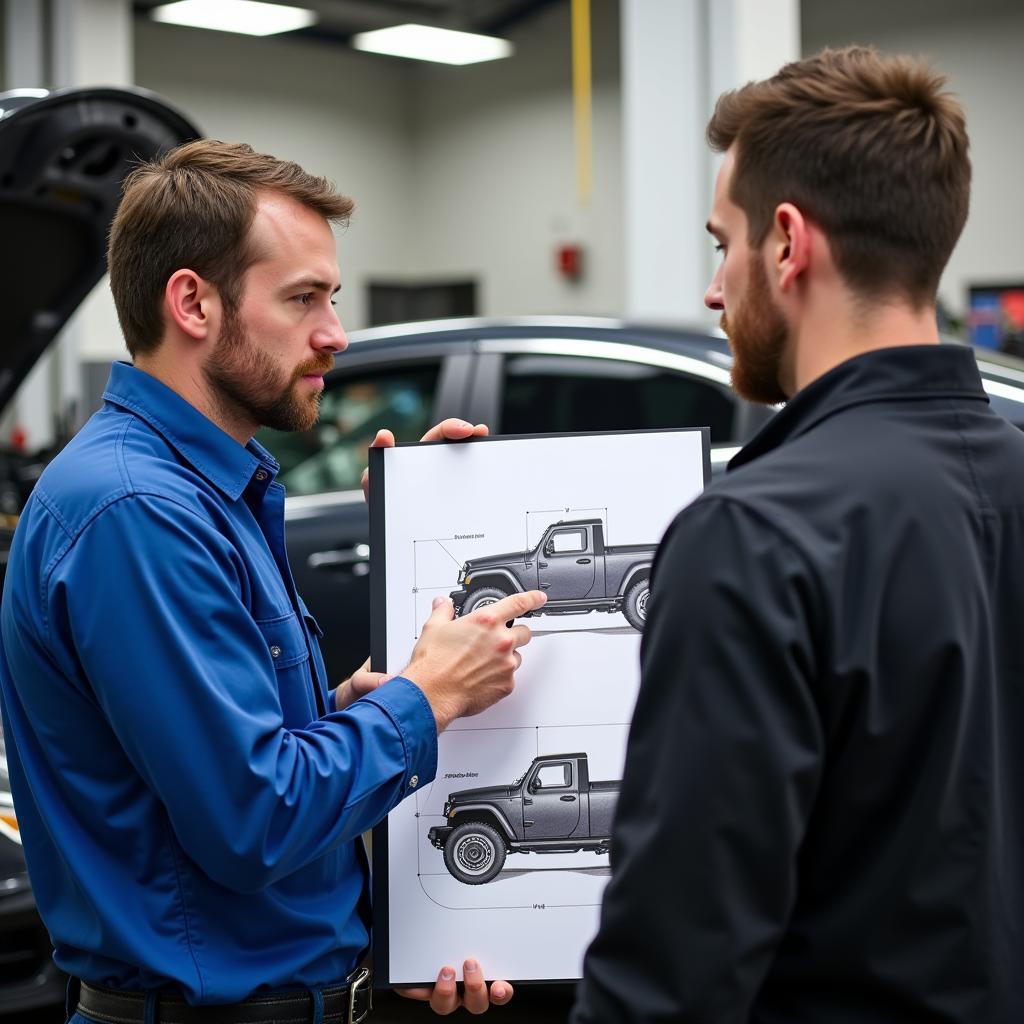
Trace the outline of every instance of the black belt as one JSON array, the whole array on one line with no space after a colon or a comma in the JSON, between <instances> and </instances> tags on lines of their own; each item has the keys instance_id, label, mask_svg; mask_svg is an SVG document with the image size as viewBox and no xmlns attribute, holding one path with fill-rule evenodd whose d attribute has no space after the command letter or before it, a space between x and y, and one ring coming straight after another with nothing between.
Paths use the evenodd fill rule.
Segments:
<instances>
[{"instance_id":1,"label":"black belt","mask_svg":"<svg viewBox=\"0 0 1024 1024\"><path fill-rule=\"evenodd\" d=\"M310 991L257 995L238 1003L218 1005L190 1005L181 996L156 995L155 1020L158 1024L286 1024L307 1024L315 1020L316 994ZM146 993L118 991L81 982L77 1010L91 1019L109 1024L145 1024ZM324 1024L359 1024L367 1019L372 1008L371 974L367 968L359 968L350 975L345 984L321 990Z\"/></svg>"}]
</instances>

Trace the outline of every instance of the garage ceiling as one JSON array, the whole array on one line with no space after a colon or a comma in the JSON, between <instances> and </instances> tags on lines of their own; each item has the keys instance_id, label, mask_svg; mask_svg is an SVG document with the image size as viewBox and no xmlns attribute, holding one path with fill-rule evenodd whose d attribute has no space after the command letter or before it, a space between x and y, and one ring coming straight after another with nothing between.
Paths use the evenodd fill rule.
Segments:
<instances>
[{"instance_id":1,"label":"garage ceiling","mask_svg":"<svg viewBox=\"0 0 1024 1024\"><path fill-rule=\"evenodd\" d=\"M293 37L317 38L324 41L345 44L357 33L410 22L493 35L501 35L540 11L557 3L566 4L570 0L275 0L273 1L316 11L319 21L311 28L288 34ZM143 14L167 0L138 0L134 4L135 11Z\"/></svg>"}]
</instances>

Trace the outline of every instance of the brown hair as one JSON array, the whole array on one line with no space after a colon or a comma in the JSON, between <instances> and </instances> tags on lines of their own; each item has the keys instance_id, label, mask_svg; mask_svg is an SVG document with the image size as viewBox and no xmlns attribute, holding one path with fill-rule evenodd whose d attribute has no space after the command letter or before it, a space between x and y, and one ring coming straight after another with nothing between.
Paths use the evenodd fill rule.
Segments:
<instances>
[{"instance_id":1,"label":"brown hair","mask_svg":"<svg viewBox=\"0 0 1024 1024\"><path fill-rule=\"evenodd\" d=\"M260 191L272 191L296 200L332 222L346 222L354 207L352 200L338 193L327 179L306 173L298 164L255 152L250 146L204 139L182 145L152 162L137 166L125 179L122 198L111 228L108 252L110 284L126 344L133 357L154 351L165 330L161 309L166 282L175 271L187 267L216 286L228 312L237 309L244 272L259 258L248 238Z\"/></svg>"},{"instance_id":2,"label":"brown hair","mask_svg":"<svg viewBox=\"0 0 1024 1024\"><path fill-rule=\"evenodd\" d=\"M748 215L750 244L760 246L769 231L778 203L791 202L826 232L834 260L848 285L867 299L900 295L921 308L934 300L942 272L967 218L971 172L963 108L942 88L946 81L920 60L904 56L886 58L871 49L852 47L841 50L825 50L813 57L784 66L774 77L721 95L707 129L708 142L717 152L737 147L729 198Z\"/></svg>"}]
</instances>

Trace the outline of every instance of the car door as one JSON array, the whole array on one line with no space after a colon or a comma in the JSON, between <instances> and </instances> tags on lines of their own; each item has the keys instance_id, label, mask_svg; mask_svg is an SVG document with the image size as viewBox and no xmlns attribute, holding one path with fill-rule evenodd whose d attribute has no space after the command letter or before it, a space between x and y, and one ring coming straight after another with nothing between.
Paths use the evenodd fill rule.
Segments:
<instances>
[{"instance_id":1,"label":"car door","mask_svg":"<svg viewBox=\"0 0 1024 1024\"><path fill-rule=\"evenodd\" d=\"M476 369L476 396L491 395L493 409L489 419L497 431L506 434L647 429L706 426L710 428L712 470L718 472L769 411L758 414L731 391L728 368L711 362L640 344L611 343L589 338L490 338L479 341L481 357Z\"/></svg>"},{"instance_id":2,"label":"car door","mask_svg":"<svg viewBox=\"0 0 1024 1024\"><path fill-rule=\"evenodd\" d=\"M580 804L574 762L570 760L540 763L527 781L524 793L524 834L527 841L546 839L564 839L572 835L578 827L580 816Z\"/></svg>"},{"instance_id":3,"label":"car door","mask_svg":"<svg viewBox=\"0 0 1024 1024\"><path fill-rule=\"evenodd\" d=\"M281 463L280 479L288 491L286 532L289 560L298 590L323 633L321 645L331 686L350 674L367 658L370 648L369 595L369 520L360 485L368 446L380 427L389 427L400 442L418 440L440 417L458 414L471 356L461 351L414 350L405 353L384 349L346 364L347 355L341 355L338 368L326 377L319 422L308 431L292 434L263 430L258 436Z\"/></svg>"},{"instance_id":4,"label":"car door","mask_svg":"<svg viewBox=\"0 0 1024 1024\"><path fill-rule=\"evenodd\" d=\"M591 539L592 530L585 526L566 526L551 531L539 556L538 567L539 588L547 594L549 600L581 600L591 595L595 580L595 558Z\"/></svg>"}]
</instances>

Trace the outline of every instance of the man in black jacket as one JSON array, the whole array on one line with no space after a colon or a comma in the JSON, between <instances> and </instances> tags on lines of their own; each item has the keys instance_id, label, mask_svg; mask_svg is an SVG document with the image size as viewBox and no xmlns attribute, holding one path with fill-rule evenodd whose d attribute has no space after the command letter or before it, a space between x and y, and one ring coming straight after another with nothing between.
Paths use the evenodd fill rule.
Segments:
<instances>
[{"instance_id":1,"label":"man in black jacket","mask_svg":"<svg viewBox=\"0 0 1024 1024\"><path fill-rule=\"evenodd\" d=\"M722 316L735 355L734 385L747 399L789 403L732 461L729 475L676 518L658 554L642 656L643 672L613 841L613 873L572 1020L849 1024L1024 1022L1024 436L990 410L970 349L938 344L934 310L938 280L967 216L970 171L963 113L931 70L915 61L851 49L820 54L720 98L707 133L714 148L725 153L708 227L725 255L705 298Z\"/></svg>"}]
</instances>

